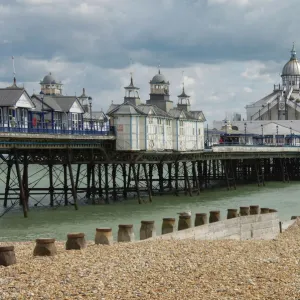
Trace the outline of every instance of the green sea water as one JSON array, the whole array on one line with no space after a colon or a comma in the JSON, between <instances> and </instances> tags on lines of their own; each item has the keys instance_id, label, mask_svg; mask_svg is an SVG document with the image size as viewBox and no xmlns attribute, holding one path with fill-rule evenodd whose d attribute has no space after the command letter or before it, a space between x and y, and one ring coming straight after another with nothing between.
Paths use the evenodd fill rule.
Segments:
<instances>
[{"instance_id":1,"label":"green sea water","mask_svg":"<svg viewBox=\"0 0 300 300\"><path fill-rule=\"evenodd\" d=\"M133 224L135 232L136 238L139 239L139 234L140 222L143 220L154 220L156 225L157 234L160 234L161 228L162 218L167 217L177 217L177 212L191 210L193 214L201 212L207 213L211 210L221 210L221 218L226 218L226 210L229 208L239 208L239 206L245 206L257 204L263 207L276 208L279 212L279 216L282 221L287 220L293 215L300 215L300 183L267 182L265 187L259 187L253 184L242 186L238 186L236 190L227 191L226 188L221 188L203 191L199 196L190 197L185 195L175 196L155 196L152 203L147 203L139 205L134 199L107 205L90 205L80 206L78 211L75 211L73 206L52 208L32 208L29 213L29 218L24 219L21 210L11 211L0 219L0 241L27 241L42 237L53 237L59 240L66 240L67 233L76 232L84 232L89 240L94 239L95 231L96 227L112 227L114 236L117 236L118 224Z\"/></svg>"}]
</instances>

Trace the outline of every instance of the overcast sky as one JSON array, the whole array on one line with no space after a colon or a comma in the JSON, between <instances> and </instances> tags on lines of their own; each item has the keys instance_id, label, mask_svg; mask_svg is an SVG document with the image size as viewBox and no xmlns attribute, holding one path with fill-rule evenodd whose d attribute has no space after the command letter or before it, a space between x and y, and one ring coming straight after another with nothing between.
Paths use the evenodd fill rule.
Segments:
<instances>
[{"instance_id":1,"label":"overcast sky","mask_svg":"<svg viewBox=\"0 0 300 300\"><path fill-rule=\"evenodd\" d=\"M115 103L122 103L124 95L123 87L129 84L131 71L134 75L134 82L141 89L140 94L143 101L149 98L149 81L157 72L157 65L161 64L161 71L170 82L171 97L175 104L184 79L187 93L191 95L192 109L203 110L209 121L222 119L233 111L239 112L245 115L245 105L260 99L273 90L273 84L281 81L280 75L283 65L289 58L293 41L300 50L298 16L300 0L111 0L0 0L0 86L5 87L11 83L13 75L12 61L11 56L15 57L16 74L18 85L23 84L30 94L40 91L39 81L49 72L64 83L63 93L70 95L80 95L84 86L94 100L93 108L106 110L113 99Z\"/></svg>"}]
</instances>

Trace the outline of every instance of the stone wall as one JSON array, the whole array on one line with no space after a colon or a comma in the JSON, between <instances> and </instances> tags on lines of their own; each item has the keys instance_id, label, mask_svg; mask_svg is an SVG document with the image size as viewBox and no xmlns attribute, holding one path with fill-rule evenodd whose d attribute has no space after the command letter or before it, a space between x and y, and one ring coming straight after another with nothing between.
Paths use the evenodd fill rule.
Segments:
<instances>
[{"instance_id":1,"label":"stone wall","mask_svg":"<svg viewBox=\"0 0 300 300\"><path fill-rule=\"evenodd\" d=\"M162 235L151 238L152 239L188 239L205 240L228 239L244 240L253 239L273 239L280 233L278 213L274 211L274 213L263 214L243 216L231 219L224 220L199 226Z\"/></svg>"}]
</instances>

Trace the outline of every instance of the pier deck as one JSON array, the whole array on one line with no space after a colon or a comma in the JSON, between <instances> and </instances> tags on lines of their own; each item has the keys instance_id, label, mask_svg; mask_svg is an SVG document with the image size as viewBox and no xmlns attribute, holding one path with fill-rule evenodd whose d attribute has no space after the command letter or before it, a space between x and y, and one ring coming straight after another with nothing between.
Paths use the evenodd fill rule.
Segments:
<instances>
[{"instance_id":1,"label":"pier deck","mask_svg":"<svg viewBox=\"0 0 300 300\"><path fill-rule=\"evenodd\" d=\"M153 195L171 194L178 195L181 191L190 196L198 194L215 182L225 183L228 190L236 188L238 182L253 182L263 186L267 180L279 180L283 181L300 180L300 147L284 146L273 147L265 146L219 145L203 151L188 152L166 151L135 151L121 152L115 151L115 136L111 135L94 136L82 135L48 135L28 134L2 133L0 137L0 185L3 191L0 195L0 204L4 209L3 215L16 205L21 205L26 216L31 205L47 205L54 206L71 204L78 210L77 201L84 199L89 203L108 203L128 198L134 194L140 204L146 199L141 195L147 195L147 201L151 202Z\"/></svg>"}]
</instances>

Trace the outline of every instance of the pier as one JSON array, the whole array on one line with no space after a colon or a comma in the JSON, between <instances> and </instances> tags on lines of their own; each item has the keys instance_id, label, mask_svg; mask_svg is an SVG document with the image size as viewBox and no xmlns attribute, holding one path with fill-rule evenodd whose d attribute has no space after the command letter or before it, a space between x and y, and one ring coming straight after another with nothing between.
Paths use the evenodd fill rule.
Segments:
<instances>
[{"instance_id":1,"label":"pier","mask_svg":"<svg viewBox=\"0 0 300 300\"><path fill-rule=\"evenodd\" d=\"M62 205L66 206L71 205L78 210L78 202L83 199L90 204L106 204L133 196L137 198L138 203L151 202L154 195L174 194L184 193L188 196L198 195L213 183L218 182L226 185L227 189L236 189L239 182L253 182L260 186L265 184L265 181L281 181L298 180L300 176L300 163L299 156L300 148L291 146L218 145L199 151L116 151L115 145L116 139L113 126L104 134L76 134L22 133L8 132L0 134L0 164L1 172L0 179L5 188L0 194L0 205L5 208L2 216L15 206L22 205L24 216L27 217L30 206L50 205L52 207Z\"/></svg>"}]
</instances>

